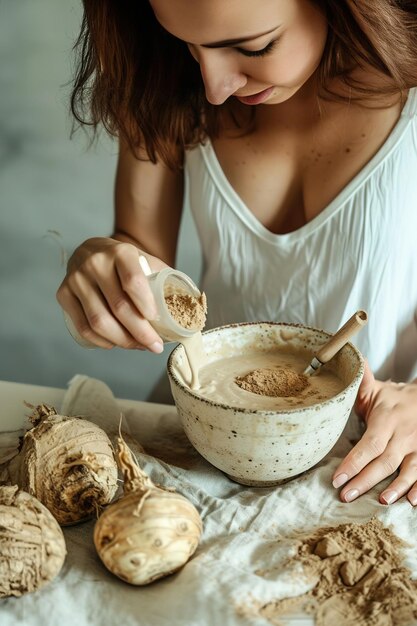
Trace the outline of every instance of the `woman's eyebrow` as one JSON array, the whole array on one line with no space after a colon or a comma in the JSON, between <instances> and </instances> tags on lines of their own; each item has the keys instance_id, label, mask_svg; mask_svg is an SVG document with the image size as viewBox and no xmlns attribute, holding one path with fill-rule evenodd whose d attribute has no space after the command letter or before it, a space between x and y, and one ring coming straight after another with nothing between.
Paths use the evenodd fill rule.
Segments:
<instances>
[{"instance_id":1,"label":"woman's eyebrow","mask_svg":"<svg viewBox=\"0 0 417 626\"><path fill-rule=\"evenodd\" d=\"M216 48L239 44L252 40L271 33L279 28L279 25L273 28L261 33L255 34L248 36L239 38L226 40L212 43L205 44L201 44L202 47L211 48Z\"/></svg>"}]
</instances>

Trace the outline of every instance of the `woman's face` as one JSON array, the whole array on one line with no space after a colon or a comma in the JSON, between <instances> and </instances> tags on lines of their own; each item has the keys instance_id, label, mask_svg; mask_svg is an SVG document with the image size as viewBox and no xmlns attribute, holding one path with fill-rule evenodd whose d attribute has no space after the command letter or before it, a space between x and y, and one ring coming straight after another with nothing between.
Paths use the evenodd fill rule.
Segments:
<instances>
[{"instance_id":1,"label":"woman's face","mask_svg":"<svg viewBox=\"0 0 417 626\"><path fill-rule=\"evenodd\" d=\"M193 57L199 63L208 101L218 106L233 95L245 104L276 104L286 101L298 91L314 73L320 63L327 36L327 22L325 16L315 3L309 0L217 0L149 0L156 17L167 31L187 44Z\"/></svg>"}]
</instances>

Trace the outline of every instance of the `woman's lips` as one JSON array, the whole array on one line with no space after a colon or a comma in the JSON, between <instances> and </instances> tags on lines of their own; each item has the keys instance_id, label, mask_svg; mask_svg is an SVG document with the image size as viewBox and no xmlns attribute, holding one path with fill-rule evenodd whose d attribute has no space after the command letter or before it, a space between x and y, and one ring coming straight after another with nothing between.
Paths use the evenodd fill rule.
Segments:
<instances>
[{"instance_id":1,"label":"woman's lips","mask_svg":"<svg viewBox=\"0 0 417 626\"><path fill-rule=\"evenodd\" d=\"M271 87L252 95L248 96L240 96L236 95L235 97L241 102L245 104L252 105L256 105L264 102L272 93L275 87Z\"/></svg>"}]
</instances>

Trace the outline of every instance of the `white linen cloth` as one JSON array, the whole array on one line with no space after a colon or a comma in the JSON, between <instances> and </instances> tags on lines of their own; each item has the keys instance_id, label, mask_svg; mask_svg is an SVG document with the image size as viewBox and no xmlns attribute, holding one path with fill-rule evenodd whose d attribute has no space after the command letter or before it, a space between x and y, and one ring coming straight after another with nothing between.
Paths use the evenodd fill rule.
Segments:
<instances>
[{"instance_id":1,"label":"white linen cloth","mask_svg":"<svg viewBox=\"0 0 417 626\"><path fill-rule=\"evenodd\" d=\"M138 461L155 483L174 488L189 499L198 509L203 519L204 531L200 545L193 557L179 572L145 587L130 586L109 573L98 558L92 540L94 520L64 529L68 553L63 569L58 577L43 590L23 597L0 600L0 626L7 626L150 626L268 626L266 619L239 615L239 608L253 600L265 602L308 591L307 583L282 565L296 545L291 535L325 526L351 522L365 522L375 515L411 545L406 551L406 563L417 578L417 514L405 498L391 506L378 504L377 494L383 489L380 485L350 504L340 503L337 491L331 487L332 472L351 445L345 434L320 466L281 486L268 488L246 487L233 482L199 455L185 437L175 407L140 403L118 402L103 382L83 376L76 376L71 382L63 400L61 413L83 416L103 426L110 434L117 431L122 410L131 434L143 445L147 453L136 453ZM313 624L312 617L290 616L281 620L282 624Z\"/></svg>"}]
</instances>

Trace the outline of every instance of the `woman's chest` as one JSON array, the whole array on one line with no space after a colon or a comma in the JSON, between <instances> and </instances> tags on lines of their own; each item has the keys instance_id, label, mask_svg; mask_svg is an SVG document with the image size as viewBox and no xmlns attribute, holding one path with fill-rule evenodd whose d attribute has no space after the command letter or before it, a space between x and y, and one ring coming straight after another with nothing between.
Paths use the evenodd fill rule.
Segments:
<instances>
[{"instance_id":1,"label":"woman's chest","mask_svg":"<svg viewBox=\"0 0 417 626\"><path fill-rule=\"evenodd\" d=\"M400 109L399 105L388 109L367 109L356 107L331 107L331 114L320 117L314 123L308 124L293 118L277 120L268 111L257 119L256 129L249 134L234 138L222 137L213 141L218 160L228 181L246 205L262 224L272 232L281 234L294 231L317 216L361 170L382 146L398 120Z\"/></svg>"}]
</instances>

